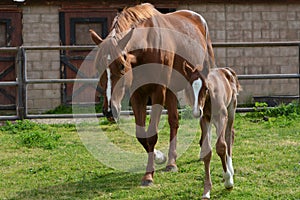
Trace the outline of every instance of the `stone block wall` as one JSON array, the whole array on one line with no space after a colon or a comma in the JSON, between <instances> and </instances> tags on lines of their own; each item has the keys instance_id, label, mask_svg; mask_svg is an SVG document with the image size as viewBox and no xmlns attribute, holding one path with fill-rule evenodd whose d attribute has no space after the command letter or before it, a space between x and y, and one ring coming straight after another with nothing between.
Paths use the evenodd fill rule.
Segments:
<instances>
[{"instance_id":1,"label":"stone block wall","mask_svg":"<svg viewBox=\"0 0 300 200\"><path fill-rule=\"evenodd\" d=\"M59 8L58 6L41 6L35 5L31 6L23 6L23 46L50 46L59 45L59 16L58 12ZM52 51L31 50L26 52L27 58L27 73L28 79L48 79L52 78L56 79L60 78L60 55L58 50ZM35 84L33 85L28 85L27 99L28 98L27 104L29 113L40 113L54 108L61 104L61 88L60 84Z\"/></svg>"},{"instance_id":2,"label":"stone block wall","mask_svg":"<svg viewBox=\"0 0 300 200\"><path fill-rule=\"evenodd\" d=\"M211 37L213 42L257 42L280 41L296 41L300 39L300 4L283 4L270 3L234 4L208 3L206 4L197 4L181 5L179 9L188 9L193 10L199 13L206 19L209 26ZM281 74L296 73L299 71L298 64L298 47L268 47L264 48L258 47L256 48L214 48L216 60L218 67L231 67L239 74ZM271 80L240 80L243 90L240 94L239 103L247 103L251 102L253 96L295 95L298 95L299 88L297 79L282 80L275 79Z\"/></svg>"}]
</instances>

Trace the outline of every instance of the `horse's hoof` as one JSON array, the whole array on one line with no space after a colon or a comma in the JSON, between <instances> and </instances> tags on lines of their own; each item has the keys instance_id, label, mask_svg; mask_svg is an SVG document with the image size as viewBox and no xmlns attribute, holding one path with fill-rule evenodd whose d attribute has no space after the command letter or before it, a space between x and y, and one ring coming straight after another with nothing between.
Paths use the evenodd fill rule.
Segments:
<instances>
[{"instance_id":1,"label":"horse's hoof","mask_svg":"<svg viewBox=\"0 0 300 200\"><path fill-rule=\"evenodd\" d=\"M233 185L230 187L226 187L225 186L226 190L230 191L233 190Z\"/></svg>"},{"instance_id":2,"label":"horse's hoof","mask_svg":"<svg viewBox=\"0 0 300 200\"><path fill-rule=\"evenodd\" d=\"M165 172L166 171L167 172L178 172L178 169L176 165L170 165L166 166Z\"/></svg>"},{"instance_id":3,"label":"horse's hoof","mask_svg":"<svg viewBox=\"0 0 300 200\"><path fill-rule=\"evenodd\" d=\"M146 187L152 186L154 184L153 181L154 180L142 180L141 185L141 186Z\"/></svg>"},{"instance_id":4,"label":"horse's hoof","mask_svg":"<svg viewBox=\"0 0 300 200\"><path fill-rule=\"evenodd\" d=\"M233 182L233 177L229 171L227 171L227 172L223 174L224 184L225 188L228 190L229 190L233 189L234 181Z\"/></svg>"}]
</instances>

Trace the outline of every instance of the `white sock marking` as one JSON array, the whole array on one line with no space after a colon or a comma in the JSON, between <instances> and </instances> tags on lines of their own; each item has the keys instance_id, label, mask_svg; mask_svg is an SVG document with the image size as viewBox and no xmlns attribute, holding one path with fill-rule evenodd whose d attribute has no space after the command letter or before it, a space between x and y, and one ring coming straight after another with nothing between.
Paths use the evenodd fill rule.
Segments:
<instances>
[{"instance_id":1,"label":"white sock marking","mask_svg":"<svg viewBox=\"0 0 300 200\"><path fill-rule=\"evenodd\" d=\"M229 189L233 187L234 183L233 177L234 173L233 167L232 164L232 159L231 157L227 155L227 170L224 174L223 172L223 177L225 181L224 185L225 187L225 188Z\"/></svg>"},{"instance_id":2,"label":"white sock marking","mask_svg":"<svg viewBox=\"0 0 300 200\"><path fill-rule=\"evenodd\" d=\"M227 155L227 167L233 177L234 174L234 170L232 162L232 158L231 157Z\"/></svg>"},{"instance_id":3,"label":"white sock marking","mask_svg":"<svg viewBox=\"0 0 300 200\"><path fill-rule=\"evenodd\" d=\"M167 159L165 155L159 150L154 149L154 153L155 163L157 164L161 164L165 163Z\"/></svg>"},{"instance_id":4,"label":"white sock marking","mask_svg":"<svg viewBox=\"0 0 300 200\"><path fill-rule=\"evenodd\" d=\"M208 193L202 195L202 198L210 199L210 191L206 192Z\"/></svg>"}]
</instances>

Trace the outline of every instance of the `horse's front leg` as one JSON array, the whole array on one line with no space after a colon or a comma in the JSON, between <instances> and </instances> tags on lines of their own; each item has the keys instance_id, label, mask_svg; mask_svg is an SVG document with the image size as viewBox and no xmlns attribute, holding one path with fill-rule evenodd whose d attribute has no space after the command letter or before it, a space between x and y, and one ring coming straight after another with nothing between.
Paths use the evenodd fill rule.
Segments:
<instances>
[{"instance_id":1,"label":"horse's front leg","mask_svg":"<svg viewBox=\"0 0 300 200\"><path fill-rule=\"evenodd\" d=\"M141 94L137 91L132 95L131 100L132 108L134 113L136 126L136 136L138 140L142 145L148 154L148 161L146 169L146 172L142 179L141 185L144 186L148 186L152 184L153 182L154 171L153 154L153 150L149 144L148 140L149 140L156 143L157 139L157 134L155 134L151 136L149 136L145 129L146 113L147 98L145 95Z\"/></svg>"},{"instance_id":2,"label":"horse's front leg","mask_svg":"<svg viewBox=\"0 0 300 200\"><path fill-rule=\"evenodd\" d=\"M177 172L178 170L176 163L177 153L176 149L177 143L177 131L179 127L178 119L177 102L177 98L175 94L174 94L169 90L167 90L167 96L166 105L168 112L168 121L170 128L170 140L168 158L168 163L166 167L166 171Z\"/></svg>"},{"instance_id":3,"label":"horse's front leg","mask_svg":"<svg viewBox=\"0 0 300 200\"><path fill-rule=\"evenodd\" d=\"M204 115L200 120L200 125L202 133L201 134L201 138L199 143L201 148L200 155L200 160L203 160L204 162L205 172L204 189L202 197L202 199L210 199L210 192L212 188L212 185L210 173L210 163L212 155L211 140L211 125L210 118L209 116L204 114Z\"/></svg>"},{"instance_id":4,"label":"horse's front leg","mask_svg":"<svg viewBox=\"0 0 300 200\"><path fill-rule=\"evenodd\" d=\"M161 105L157 104L153 105L152 106L150 117L150 120L148 128L147 133L146 132L147 137L148 151L147 149L148 157L148 161L146 170L146 174L143 180L144 181L144 185L148 185L149 179L148 178L152 173L152 177L153 179L153 174L155 170L154 161L157 151L154 149L157 142L158 136L158 126L163 108ZM152 184L153 180L149 183Z\"/></svg>"},{"instance_id":5,"label":"horse's front leg","mask_svg":"<svg viewBox=\"0 0 300 200\"><path fill-rule=\"evenodd\" d=\"M158 86L151 96L152 103L152 107L150 116L150 120L147 132L146 131L145 137L138 137L139 141L143 144L148 154L148 161L146 169L146 172L142 180L142 185L144 186L148 186L153 184L153 179L155 168L154 161L155 157L155 153L158 153L154 149L157 142L158 136L157 137L158 131L158 126L163 108L163 104L165 99L165 90L162 86Z\"/></svg>"}]
</instances>

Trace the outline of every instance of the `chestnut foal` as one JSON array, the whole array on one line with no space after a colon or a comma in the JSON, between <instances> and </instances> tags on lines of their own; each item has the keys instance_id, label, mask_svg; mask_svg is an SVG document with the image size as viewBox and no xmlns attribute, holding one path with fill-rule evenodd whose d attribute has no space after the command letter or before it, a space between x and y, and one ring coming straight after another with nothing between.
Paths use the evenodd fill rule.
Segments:
<instances>
[{"instance_id":1,"label":"chestnut foal","mask_svg":"<svg viewBox=\"0 0 300 200\"><path fill-rule=\"evenodd\" d=\"M209 72L206 84L202 86L207 88L208 90L203 111L203 115L200 120L200 124L202 132L200 143L201 150L200 155L200 159L204 161L205 169L204 191L203 194L202 199L209 199L212 186L210 171L210 162L212 154L211 141L211 132L212 124L215 126L217 135L216 150L217 153L221 159L223 170L224 185L226 189L232 189L234 184L233 179L234 171L232 163L232 148L234 140L234 131L233 126L237 104L237 98L238 92L242 89L239 83L235 72L229 68L215 68Z\"/></svg>"}]
</instances>

